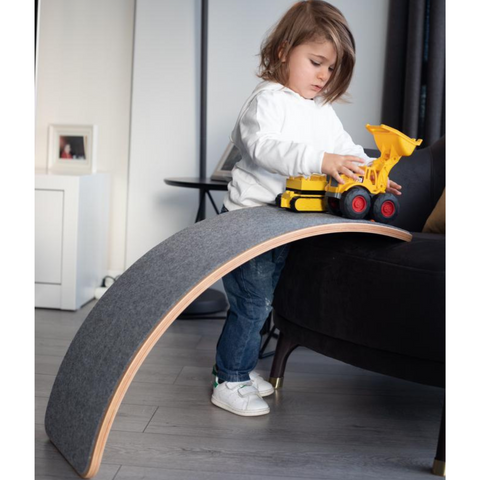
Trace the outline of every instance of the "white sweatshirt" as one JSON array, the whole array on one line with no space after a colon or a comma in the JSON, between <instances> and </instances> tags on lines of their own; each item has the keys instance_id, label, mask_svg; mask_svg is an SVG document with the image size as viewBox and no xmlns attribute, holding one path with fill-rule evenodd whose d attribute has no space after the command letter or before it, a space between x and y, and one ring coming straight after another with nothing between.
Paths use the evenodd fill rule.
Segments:
<instances>
[{"instance_id":1,"label":"white sweatshirt","mask_svg":"<svg viewBox=\"0 0 480 480\"><path fill-rule=\"evenodd\" d=\"M230 139L241 152L242 158L234 167L224 203L228 210L273 204L277 195L284 192L287 176L309 176L316 173L322 173L322 165L324 153L354 155L363 158L369 163L373 161L364 152L362 147L354 144L330 104L322 104L322 98L317 97L313 100L306 99L290 89L280 84L271 82L262 82L256 88L242 108Z\"/></svg>"}]
</instances>

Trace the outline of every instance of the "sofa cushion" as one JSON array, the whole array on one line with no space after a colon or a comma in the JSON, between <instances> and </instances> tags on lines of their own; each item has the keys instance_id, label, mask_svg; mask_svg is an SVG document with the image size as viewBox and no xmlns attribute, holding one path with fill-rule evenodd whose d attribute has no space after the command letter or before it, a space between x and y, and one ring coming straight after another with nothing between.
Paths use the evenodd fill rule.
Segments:
<instances>
[{"instance_id":1,"label":"sofa cushion","mask_svg":"<svg viewBox=\"0 0 480 480\"><path fill-rule=\"evenodd\" d=\"M311 331L367 347L433 361L445 362L445 236L415 232L412 242L404 242L380 236L365 234L335 234L305 239L292 244L287 262L276 289L273 306L280 315Z\"/></svg>"}]
</instances>

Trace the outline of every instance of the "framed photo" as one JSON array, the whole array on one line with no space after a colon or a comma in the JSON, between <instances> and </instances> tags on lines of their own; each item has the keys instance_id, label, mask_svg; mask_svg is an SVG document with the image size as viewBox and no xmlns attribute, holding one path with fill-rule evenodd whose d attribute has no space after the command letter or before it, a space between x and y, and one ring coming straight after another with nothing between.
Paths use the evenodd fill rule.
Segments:
<instances>
[{"instance_id":1,"label":"framed photo","mask_svg":"<svg viewBox=\"0 0 480 480\"><path fill-rule=\"evenodd\" d=\"M50 125L49 130L49 141L48 170L57 173L88 174L96 172L96 145L97 127L94 125L87 126L69 125Z\"/></svg>"},{"instance_id":2,"label":"framed photo","mask_svg":"<svg viewBox=\"0 0 480 480\"><path fill-rule=\"evenodd\" d=\"M211 176L211 180L216 180L229 182L232 178L232 171L235 165L241 158L241 154L237 147L230 141L218 164L215 170Z\"/></svg>"}]
</instances>

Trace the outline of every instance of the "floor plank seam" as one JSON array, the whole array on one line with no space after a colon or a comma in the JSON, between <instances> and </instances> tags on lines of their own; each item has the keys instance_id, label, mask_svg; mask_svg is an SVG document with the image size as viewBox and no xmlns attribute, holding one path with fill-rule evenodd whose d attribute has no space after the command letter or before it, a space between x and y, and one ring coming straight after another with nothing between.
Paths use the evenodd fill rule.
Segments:
<instances>
[{"instance_id":1,"label":"floor plank seam","mask_svg":"<svg viewBox=\"0 0 480 480\"><path fill-rule=\"evenodd\" d=\"M122 467L122 465L120 465L117 470L112 479L112 480L116 480L115 479L120 471Z\"/></svg>"},{"instance_id":2,"label":"floor plank seam","mask_svg":"<svg viewBox=\"0 0 480 480\"><path fill-rule=\"evenodd\" d=\"M150 424L156 413L160 407L158 405L157 407L152 415L144 429L143 429L142 433L145 433L146 431L146 430Z\"/></svg>"},{"instance_id":3,"label":"floor plank seam","mask_svg":"<svg viewBox=\"0 0 480 480\"><path fill-rule=\"evenodd\" d=\"M180 371L177 375L172 385L175 385L177 381L181 375L185 368L189 368L187 366L183 366Z\"/></svg>"},{"instance_id":4,"label":"floor plank seam","mask_svg":"<svg viewBox=\"0 0 480 480\"><path fill-rule=\"evenodd\" d=\"M362 447L375 448L380 455L382 451L382 446L377 443L366 444L365 440L359 440L352 443L346 443L345 439L337 440L326 439L319 441L297 441L295 445L303 445L310 448L326 446L333 447L337 446L342 447L348 446L347 451L348 454L348 448L353 449L357 447ZM111 433L123 433L135 435L147 435L159 439L163 437L172 437L179 438L183 437L192 438L198 438L216 440L232 440L231 436L206 437L202 435L193 435L182 433L148 432L143 432L112 429ZM419 443L412 447L416 453L422 452L426 456L435 454L436 445L436 441L426 435L414 438ZM287 439L275 439L275 445L282 445L292 443ZM327 457L331 457L331 453L312 452L316 459L320 455ZM410 458L409 454L403 454L403 457L400 453L396 456L400 458ZM421 445L422 440L432 444L426 445ZM389 445L384 446L388 449L393 448ZM385 454L388 458L391 454ZM350 453L350 455L355 455L355 453ZM362 456L361 453L356 455ZM392 438L394 434L392 431Z\"/></svg>"}]
</instances>

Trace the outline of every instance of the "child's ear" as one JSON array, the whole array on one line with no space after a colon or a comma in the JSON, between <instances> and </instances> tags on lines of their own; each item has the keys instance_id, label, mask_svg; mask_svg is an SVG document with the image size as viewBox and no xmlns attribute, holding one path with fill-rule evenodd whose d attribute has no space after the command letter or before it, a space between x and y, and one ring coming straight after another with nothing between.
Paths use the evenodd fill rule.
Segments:
<instances>
[{"instance_id":1,"label":"child's ear","mask_svg":"<svg viewBox=\"0 0 480 480\"><path fill-rule=\"evenodd\" d=\"M287 41L283 41L281 45L278 50L278 57L284 64L286 61L285 47L287 46Z\"/></svg>"}]
</instances>

